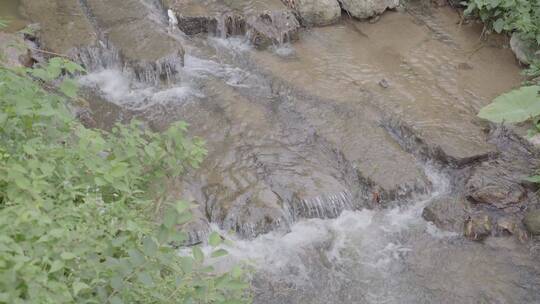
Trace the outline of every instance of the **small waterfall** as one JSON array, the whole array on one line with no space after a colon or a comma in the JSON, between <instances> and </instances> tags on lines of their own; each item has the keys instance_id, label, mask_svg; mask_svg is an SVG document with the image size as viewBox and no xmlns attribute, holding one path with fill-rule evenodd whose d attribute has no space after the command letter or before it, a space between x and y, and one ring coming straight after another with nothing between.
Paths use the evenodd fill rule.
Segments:
<instances>
[{"instance_id":1,"label":"small waterfall","mask_svg":"<svg viewBox=\"0 0 540 304\"><path fill-rule=\"evenodd\" d=\"M124 64L124 70L131 70L132 72L139 81L151 84L158 85L162 83L170 84L175 82L184 64L183 54L172 54L162 58L154 62L140 61L129 64L130 63Z\"/></svg>"},{"instance_id":2,"label":"small waterfall","mask_svg":"<svg viewBox=\"0 0 540 304\"><path fill-rule=\"evenodd\" d=\"M178 80L178 76L184 64L183 52L181 52L161 58L154 62L144 61L127 60L120 51L110 44L100 41L98 46L92 46L80 48L75 51L73 57L85 67L89 71L96 71L108 69L118 69L132 76L138 81L152 85L158 86L163 83L168 84L172 84Z\"/></svg>"},{"instance_id":3,"label":"small waterfall","mask_svg":"<svg viewBox=\"0 0 540 304\"><path fill-rule=\"evenodd\" d=\"M305 199L294 199L288 206L292 215L291 218L295 221L299 218L336 218L345 210L351 210L355 209L354 207L352 195L349 191L344 191L339 193L322 195L313 198Z\"/></svg>"},{"instance_id":4,"label":"small waterfall","mask_svg":"<svg viewBox=\"0 0 540 304\"><path fill-rule=\"evenodd\" d=\"M206 229L197 229L189 230L187 234L188 234L188 237L186 242L185 243L186 246L192 246L200 243L204 243L208 238L210 234L211 230L209 225Z\"/></svg>"},{"instance_id":5,"label":"small waterfall","mask_svg":"<svg viewBox=\"0 0 540 304\"><path fill-rule=\"evenodd\" d=\"M275 218L270 222L238 222L228 221L224 223L222 228L225 230L231 230L235 232L238 236L244 239L252 239L262 234L268 233L272 231L288 231L291 224L285 217L280 218Z\"/></svg>"},{"instance_id":6,"label":"small waterfall","mask_svg":"<svg viewBox=\"0 0 540 304\"><path fill-rule=\"evenodd\" d=\"M270 45L279 46L293 41L298 38L298 29L300 28L300 24L294 15L288 11L269 11L260 14L251 16L247 19L248 29L246 35L249 41L255 45L262 47Z\"/></svg>"},{"instance_id":7,"label":"small waterfall","mask_svg":"<svg viewBox=\"0 0 540 304\"><path fill-rule=\"evenodd\" d=\"M174 83L177 79L177 76L184 64L184 51L179 43L178 49L173 51L169 54L154 61L139 59L128 58L125 54L126 50L120 49L108 38L108 30L101 28L87 0L79 0L80 5L84 13L86 19L88 19L94 29L97 41L94 45L77 48L72 53L72 57L84 65L88 71L95 71L107 69L119 69L134 76L138 81L157 86L163 83L168 84ZM142 1L143 6L149 10L146 19L136 20L133 22L141 22L151 20L145 25L150 27L149 32L171 39L178 40L176 36L165 34L165 28L167 27L160 3L155 0Z\"/></svg>"},{"instance_id":8,"label":"small waterfall","mask_svg":"<svg viewBox=\"0 0 540 304\"><path fill-rule=\"evenodd\" d=\"M242 36L246 34L246 21L243 15L240 15L235 13L231 13L227 12L220 15L216 17L217 23L216 33L215 34L219 37L223 38L227 38L237 36Z\"/></svg>"},{"instance_id":9,"label":"small waterfall","mask_svg":"<svg viewBox=\"0 0 540 304\"><path fill-rule=\"evenodd\" d=\"M78 49L76 56L81 64L85 66L88 71L94 71L104 69L112 69L114 68L121 69L123 64L122 63L120 52L118 50L111 46L106 45L104 42L100 41L98 46L91 46Z\"/></svg>"},{"instance_id":10,"label":"small waterfall","mask_svg":"<svg viewBox=\"0 0 540 304\"><path fill-rule=\"evenodd\" d=\"M193 17L178 15L180 22L179 27L186 35L192 35L204 32L209 33L224 39L234 37L243 36L256 47L279 46L297 39L300 24L292 12L287 10L279 11L249 12L228 11L214 16L201 16Z\"/></svg>"}]
</instances>

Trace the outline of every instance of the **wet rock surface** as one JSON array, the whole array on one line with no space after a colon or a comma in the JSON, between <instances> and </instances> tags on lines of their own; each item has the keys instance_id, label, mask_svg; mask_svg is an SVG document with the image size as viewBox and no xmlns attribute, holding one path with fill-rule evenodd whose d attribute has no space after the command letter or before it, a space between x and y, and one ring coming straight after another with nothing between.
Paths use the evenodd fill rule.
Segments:
<instances>
[{"instance_id":1,"label":"wet rock surface","mask_svg":"<svg viewBox=\"0 0 540 304\"><path fill-rule=\"evenodd\" d=\"M22 0L21 5L22 15L33 22L39 23L43 30L39 32L39 37L42 47L50 51L62 54L75 55L78 48L86 47L97 43L97 37L89 19L85 18L84 9L79 0L64 0L60 1L54 0L35 1L31 0Z\"/></svg>"},{"instance_id":2,"label":"wet rock surface","mask_svg":"<svg viewBox=\"0 0 540 304\"><path fill-rule=\"evenodd\" d=\"M505 175L505 170L499 167L493 167L493 163L476 168L472 176L466 185L469 199L476 203L481 203L491 205L501 209L518 205L526 199L526 190L514 180Z\"/></svg>"},{"instance_id":3,"label":"wet rock surface","mask_svg":"<svg viewBox=\"0 0 540 304\"><path fill-rule=\"evenodd\" d=\"M364 19L372 17L381 14L388 9L396 8L399 4L399 0L339 0L343 9L350 15L355 18Z\"/></svg>"},{"instance_id":4,"label":"wet rock surface","mask_svg":"<svg viewBox=\"0 0 540 304\"><path fill-rule=\"evenodd\" d=\"M167 33L165 23L158 6L152 7L152 3L145 3L138 0L118 1L86 0L82 1L74 0L61 0L57 1L22 1L22 8L25 15L29 19L41 25L40 42L42 47L56 53L64 54L81 61L90 69L117 67L127 69L134 73L139 80L156 84L163 80L167 81L173 79L183 64L184 49L180 41Z\"/></svg>"},{"instance_id":5,"label":"wet rock surface","mask_svg":"<svg viewBox=\"0 0 540 304\"><path fill-rule=\"evenodd\" d=\"M481 241L485 239L491 235L493 227L492 218L487 214L483 213L479 213L470 216L465 220L464 225L464 235L469 239L475 241Z\"/></svg>"},{"instance_id":6,"label":"wet rock surface","mask_svg":"<svg viewBox=\"0 0 540 304\"><path fill-rule=\"evenodd\" d=\"M300 18L302 25L307 26L320 26L329 25L337 22L341 15L341 8L337 0L282 0L286 5L295 10Z\"/></svg>"},{"instance_id":7,"label":"wet rock surface","mask_svg":"<svg viewBox=\"0 0 540 304\"><path fill-rule=\"evenodd\" d=\"M519 61L526 64L530 64L534 60L540 59L540 50L535 49L533 45L527 42L520 38L519 34L515 33L511 37L510 42L510 46L516 57Z\"/></svg>"},{"instance_id":8,"label":"wet rock surface","mask_svg":"<svg viewBox=\"0 0 540 304\"><path fill-rule=\"evenodd\" d=\"M533 211L529 211L525 216L523 220L523 222L529 232L534 235L540 235L540 210L535 210Z\"/></svg>"},{"instance_id":9,"label":"wet rock surface","mask_svg":"<svg viewBox=\"0 0 540 304\"><path fill-rule=\"evenodd\" d=\"M192 35L202 33L210 33L221 37L242 36L246 35L252 44L261 48L274 44L279 44L297 39L298 32L300 24L291 10L286 7L281 1L277 0L258 2L244 0L226 1L207 0L203 1L185 0L168 0L164 3L178 15L179 27L185 34Z\"/></svg>"},{"instance_id":10,"label":"wet rock surface","mask_svg":"<svg viewBox=\"0 0 540 304\"><path fill-rule=\"evenodd\" d=\"M434 223L439 229L461 233L464 227L465 222L470 214L471 209L468 202L465 200L460 198L446 197L443 196L432 201L423 209L422 217L426 220Z\"/></svg>"}]
</instances>

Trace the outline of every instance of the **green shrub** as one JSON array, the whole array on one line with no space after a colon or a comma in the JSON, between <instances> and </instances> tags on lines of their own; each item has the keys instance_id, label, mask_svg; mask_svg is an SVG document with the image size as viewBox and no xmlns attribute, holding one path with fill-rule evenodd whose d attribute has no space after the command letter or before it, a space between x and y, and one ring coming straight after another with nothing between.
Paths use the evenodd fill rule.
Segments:
<instances>
[{"instance_id":1,"label":"green shrub","mask_svg":"<svg viewBox=\"0 0 540 304\"><path fill-rule=\"evenodd\" d=\"M128 125L118 125L110 132L88 129L72 118L65 98L75 96L77 88L74 82L68 79L60 83L58 93L51 84L64 74L82 71L80 66L60 58L53 58L48 65L39 68L14 70L0 66L0 303L12 304L29 303L243 303L248 301L245 289L247 285L239 268L226 273L216 273L205 259L200 248L194 247L192 256L180 256L170 244L185 241L186 235L177 228L191 219L190 206L183 202L163 202L168 209L162 221L156 222L155 197L160 195L159 186L166 179L173 179L189 167L197 167L206 153L201 140L187 138L185 123L175 123L164 133L154 133L135 121ZM213 233L211 245L218 246L220 239ZM217 256L227 253L217 247L212 256Z\"/></svg>"},{"instance_id":2,"label":"green shrub","mask_svg":"<svg viewBox=\"0 0 540 304\"><path fill-rule=\"evenodd\" d=\"M540 2L535 0L470 0L465 3L467 7L465 14L473 14L478 15L487 26L498 33L507 32L518 32L523 40L535 41L540 46Z\"/></svg>"}]
</instances>

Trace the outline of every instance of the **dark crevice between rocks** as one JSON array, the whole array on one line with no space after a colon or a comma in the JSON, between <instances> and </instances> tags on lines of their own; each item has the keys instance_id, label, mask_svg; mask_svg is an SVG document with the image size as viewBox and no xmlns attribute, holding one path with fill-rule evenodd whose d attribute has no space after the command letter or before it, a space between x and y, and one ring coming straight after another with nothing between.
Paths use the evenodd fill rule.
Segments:
<instances>
[{"instance_id":1,"label":"dark crevice between rocks","mask_svg":"<svg viewBox=\"0 0 540 304\"><path fill-rule=\"evenodd\" d=\"M488 141L496 146L499 152L495 155L461 168L453 168L449 171L452 178L453 188L451 196L433 202L426 207L423 215L425 219L433 222L441 229L454 231L462 234L470 240L482 241L491 236L512 236L522 242L527 242L534 231L525 226L523 220L540 209L540 204L537 194L538 186L524 179L533 174L540 166L540 152L526 141L509 129L501 125L492 125L488 137Z\"/></svg>"},{"instance_id":2,"label":"dark crevice between rocks","mask_svg":"<svg viewBox=\"0 0 540 304\"><path fill-rule=\"evenodd\" d=\"M408 126L405 122L400 119L395 117L388 116L381 120L381 126L386 129L389 134L402 146L404 150L412 154L418 159L425 163L429 163L435 165L441 169L458 169L474 165L490 158L496 157L497 154L489 153L485 153L463 158L457 158L447 154L441 147L427 144L425 140L415 133L412 127Z\"/></svg>"},{"instance_id":3,"label":"dark crevice between rocks","mask_svg":"<svg viewBox=\"0 0 540 304\"><path fill-rule=\"evenodd\" d=\"M190 14L189 7L168 7L177 13L176 14L179 21L178 28L187 35L208 34L223 38L238 37L244 37L253 45L258 48L265 48L272 45L280 45L298 39L298 32L300 25L295 14L291 11L287 9L277 10L263 10L246 12L241 9L230 8L226 5L222 5L218 11L214 12L208 7L208 11L203 13ZM209 6L213 4L205 3Z\"/></svg>"}]
</instances>

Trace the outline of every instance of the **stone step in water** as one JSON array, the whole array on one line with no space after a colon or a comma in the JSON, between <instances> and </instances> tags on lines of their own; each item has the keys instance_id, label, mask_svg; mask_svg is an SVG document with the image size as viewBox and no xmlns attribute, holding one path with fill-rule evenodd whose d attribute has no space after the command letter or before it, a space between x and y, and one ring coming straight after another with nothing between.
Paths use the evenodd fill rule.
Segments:
<instances>
[{"instance_id":1,"label":"stone step in water","mask_svg":"<svg viewBox=\"0 0 540 304\"><path fill-rule=\"evenodd\" d=\"M246 36L252 44L258 47L266 47L273 44L281 44L297 39L299 23L291 10L278 0L263 1L243 0L226 1L212 0L165 0L165 5L177 14L180 28L185 34L192 35L202 33L210 33L225 38L233 36Z\"/></svg>"},{"instance_id":2,"label":"stone step in water","mask_svg":"<svg viewBox=\"0 0 540 304\"><path fill-rule=\"evenodd\" d=\"M90 70L105 68L117 67L132 73L141 81L155 84L172 81L183 65L184 50L179 39L167 32L167 26L162 11L148 3L137 0L115 0L111 1L99 0L80 0L34 1L26 0L22 2L24 14L31 20L41 25L40 38L42 46L50 51L61 54L65 54L83 63Z\"/></svg>"}]
</instances>

